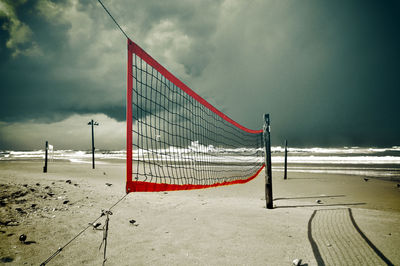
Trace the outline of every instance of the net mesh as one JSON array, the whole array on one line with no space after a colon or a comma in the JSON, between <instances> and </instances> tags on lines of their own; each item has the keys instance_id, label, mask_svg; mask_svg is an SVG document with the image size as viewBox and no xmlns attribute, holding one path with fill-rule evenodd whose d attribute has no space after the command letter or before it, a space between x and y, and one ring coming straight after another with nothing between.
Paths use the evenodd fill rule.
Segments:
<instances>
[{"instance_id":1,"label":"net mesh","mask_svg":"<svg viewBox=\"0 0 400 266\"><path fill-rule=\"evenodd\" d=\"M194 189L246 182L252 179L260 172L264 165L264 146L262 130L255 131L247 129L228 118L187 87L160 65L133 42L129 41L128 78L128 95L132 100L132 109L128 113L132 126L128 128L128 144L133 146L127 148L127 152L131 154L131 159L127 160L128 168L133 169L127 175L127 190L131 192L136 191L156 191Z\"/></svg>"}]
</instances>

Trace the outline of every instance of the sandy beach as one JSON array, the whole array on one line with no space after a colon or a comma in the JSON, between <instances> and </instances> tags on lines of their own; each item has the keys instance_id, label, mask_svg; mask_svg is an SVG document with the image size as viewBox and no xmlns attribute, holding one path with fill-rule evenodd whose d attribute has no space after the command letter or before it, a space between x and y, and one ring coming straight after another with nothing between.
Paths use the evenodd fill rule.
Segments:
<instances>
[{"instance_id":1,"label":"sandy beach","mask_svg":"<svg viewBox=\"0 0 400 266\"><path fill-rule=\"evenodd\" d=\"M246 184L200 190L150 193L131 193L112 210L109 226L106 265L292 265L293 259L301 259L301 265L335 264L344 265L360 265L364 260L374 265L400 264L400 190L395 183L371 178L366 181L360 176L300 173L289 173L289 180L283 180L283 172L273 172L273 191L275 208L271 210L265 209L264 188L264 170L257 178ZM90 164L77 164L59 161L49 164L48 173L42 173L43 161L2 161L0 165L1 206L0 211L0 262L7 265L39 265L100 215L102 209L107 209L124 195L125 179L125 167L124 163L98 164L93 171ZM89 228L48 263L48 265L101 265L103 261L102 231ZM28 237L25 242L18 241L22 233ZM105 222L105 216L98 220L101 229Z\"/></svg>"}]
</instances>

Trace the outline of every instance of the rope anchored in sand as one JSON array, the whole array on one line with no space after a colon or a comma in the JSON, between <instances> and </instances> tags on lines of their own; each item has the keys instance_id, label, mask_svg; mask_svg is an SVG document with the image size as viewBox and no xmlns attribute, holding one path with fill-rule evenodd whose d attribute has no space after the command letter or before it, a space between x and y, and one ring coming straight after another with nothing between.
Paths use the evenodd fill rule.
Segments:
<instances>
[{"instance_id":1,"label":"rope anchored in sand","mask_svg":"<svg viewBox=\"0 0 400 266\"><path fill-rule=\"evenodd\" d=\"M44 266L48 263L56 256L66 247L82 234L89 228L91 227L95 228L94 226L99 219L104 216L106 216L106 220L105 225L101 230L103 230L103 239L101 244L99 248L99 250L104 242L104 254L103 265L105 265L106 257L106 251L109 223L109 215L112 215L111 209L113 208L123 200L129 193L127 193L115 203L107 210L102 210L102 211L99 217L97 217L94 221L90 223L82 230L69 241L61 247L60 247L49 257L43 262L39 266Z\"/></svg>"}]
</instances>

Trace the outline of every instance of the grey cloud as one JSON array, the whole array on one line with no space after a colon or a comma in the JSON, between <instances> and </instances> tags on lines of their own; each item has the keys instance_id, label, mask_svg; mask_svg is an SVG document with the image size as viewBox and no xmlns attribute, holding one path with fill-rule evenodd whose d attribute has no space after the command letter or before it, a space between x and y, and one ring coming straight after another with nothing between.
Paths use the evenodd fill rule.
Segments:
<instances>
[{"instance_id":1,"label":"grey cloud","mask_svg":"<svg viewBox=\"0 0 400 266\"><path fill-rule=\"evenodd\" d=\"M111 117L121 120L126 116L123 111L125 104L126 42L108 16L95 1L43 1L9 2L15 12L15 18L1 16L3 26L13 19L17 19L31 30L30 39L25 41L36 44L43 53L27 56L22 54L14 58L15 49L5 47L2 40L2 59L0 66L3 83L0 121L17 121L35 118L39 120L52 121L52 119L62 119L74 113L104 111ZM203 15L208 14L217 18L217 1L189 3L156 1L134 2L130 1L110 2L104 1L118 18L122 26L126 25L127 31L139 43L155 36L148 36L152 29L164 20L173 21L174 30L183 36L187 36L190 44L185 53L181 51L173 51L172 56L176 57L177 65L181 65L186 73L178 70L183 75L199 76L207 63L207 33L214 28L216 19L205 19ZM5 41L11 38L11 30L3 27L0 33ZM163 54L163 51L152 51L156 54ZM193 51L194 56L187 55ZM126 9L130 6L136 8Z\"/></svg>"},{"instance_id":2,"label":"grey cloud","mask_svg":"<svg viewBox=\"0 0 400 266\"><path fill-rule=\"evenodd\" d=\"M395 1L256 1L113 1L103 0L130 37L168 69L202 96L239 123L253 129L262 128L262 113L271 113L274 143L280 143L287 137L293 145L373 145L388 146L399 145L400 127L397 116L397 105L399 82L398 74L399 50L399 4ZM125 117L126 58L126 41L105 12L96 1L71 0L59 1L0 1L13 7L15 16L0 14L0 121L12 122L31 120L50 122L59 121L75 114L103 113L122 122ZM12 47L6 43L12 36L11 19L16 19L30 31Z\"/></svg>"}]
</instances>

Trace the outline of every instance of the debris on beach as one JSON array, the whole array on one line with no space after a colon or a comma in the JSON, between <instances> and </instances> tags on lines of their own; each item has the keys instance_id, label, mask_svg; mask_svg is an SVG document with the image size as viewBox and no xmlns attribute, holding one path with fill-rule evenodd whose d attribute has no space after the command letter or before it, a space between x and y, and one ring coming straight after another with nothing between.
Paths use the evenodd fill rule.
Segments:
<instances>
[{"instance_id":1,"label":"debris on beach","mask_svg":"<svg viewBox=\"0 0 400 266\"><path fill-rule=\"evenodd\" d=\"M397 184L397 188L400 188L400 184Z\"/></svg>"},{"instance_id":2,"label":"debris on beach","mask_svg":"<svg viewBox=\"0 0 400 266\"><path fill-rule=\"evenodd\" d=\"M15 210L22 214L26 213L22 208L18 207L16 208L15 209Z\"/></svg>"},{"instance_id":3,"label":"debris on beach","mask_svg":"<svg viewBox=\"0 0 400 266\"><path fill-rule=\"evenodd\" d=\"M2 257L0 260L1 262L6 263L13 262L14 258L9 256L5 257Z\"/></svg>"},{"instance_id":4,"label":"debris on beach","mask_svg":"<svg viewBox=\"0 0 400 266\"><path fill-rule=\"evenodd\" d=\"M301 265L301 261L303 260L300 259L294 259L292 263L293 263L294 266L298 266Z\"/></svg>"},{"instance_id":5,"label":"debris on beach","mask_svg":"<svg viewBox=\"0 0 400 266\"><path fill-rule=\"evenodd\" d=\"M98 228L101 224L102 223L99 222L95 223L89 223L89 225L93 227L93 230Z\"/></svg>"},{"instance_id":6,"label":"debris on beach","mask_svg":"<svg viewBox=\"0 0 400 266\"><path fill-rule=\"evenodd\" d=\"M26 241L27 237L25 234L21 234L19 237L19 241L23 242L24 243Z\"/></svg>"},{"instance_id":7,"label":"debris on beach","mask_svg":"<svg viewBox=\"0 0 400 266\"><path fill-rule=\"evenodd\" d=\"M322 204L322 201L318 199L319 200L316 200L317 205L318 204Z\"/></svg>"},{"instance_id":8,"label":"debris on beach","mask_svg":"<svg viewBox=\"0 0 400 266\"><path fill-rule=\"evenodd\" d=\"M65 194L61 193L65 188L63 187L51 186L50 182L47 184L42 182L38 183L35 183L29 184L18 184L12 183L4 184L0 184L0 191L2 191L0 198L1 213L0 226L18 226L27 221L26 218L33 216L38 216L42 218L51 218L50 213L54 216L55 212L68 211L71 204L70 199L67 199ZM24 244L31 244L36 242L30 241ZM60 203L64 204L62 208L58 207ZM57 199L60 201L53 201Z\"/></svg>"},{"instance_id":9,"label":"debris on beach","mask_svg":"<svg viewBox=\"0 0 400 266\"><path fill-rule=\"evenodd\" d=\"M364 180L366 183L369 179L368 178L364 178Z\"/></svg>"},{"instance_id":10,"label":"debris on beach","mask_svg":"<svg viewBox=\"0 0 400 266\"><path fill-rule=\"evenodd\" d=\"M101 224L100 222L97 223L93 225L94 228L98 228Z\"/></svg>"},{"instance_id":11,"label":"debris on beach","mask_svg":"<svg viewBox=\"0 0 400 266\"><path fill-rule=\"evenodd\" d=\"M72 182L71 180L66 180L65 182L69 184L73 183Z\"/></svg>"},{"instance_id":12,"label":"debris on beach","mask_svg":"<svg viewBox=\"0 0 400 266\"><path fill-rule=\"evenodd\" d=\"M110 183L105 183L106 186L112 186L112 184Z\"/></svg>"},{"instance_id":13,"label":"debris on beach","mask_svg":"<svg viewBox=\"0 0 400 266\"><path fill-rule=\"evenodd\" d=\"M132 225L137 226L140 224L136 223L136 220L133 220L133 219L129 221Z\"/></svg>"},{"instance_id":14,"label":"debris on beach","mask_svg":"<svg viewBox=\"0 0 400 266\"><path fill-rule=\"evenodd\" d=\"M10 220L4 222L0 221L0 225L9 226L18 226L19 224L19 222Z\"/></svg>"}]
</instances>

